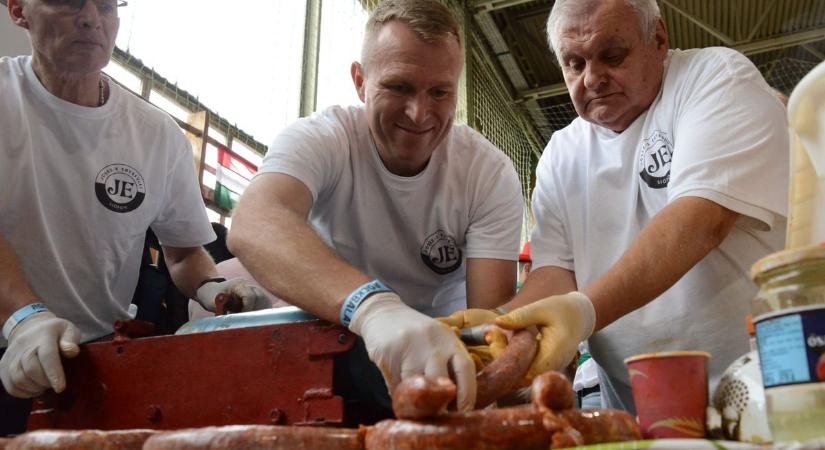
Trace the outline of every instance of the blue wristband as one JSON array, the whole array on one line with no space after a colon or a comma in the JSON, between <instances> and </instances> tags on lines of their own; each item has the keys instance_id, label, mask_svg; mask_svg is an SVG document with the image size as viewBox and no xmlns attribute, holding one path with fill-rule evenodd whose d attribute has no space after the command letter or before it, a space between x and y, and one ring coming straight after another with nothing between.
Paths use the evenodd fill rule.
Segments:
<instances>
[{"instance_id":1,"label":"blue wristband","mask_svg":"<svg viewBox=\"0 0 825 450\"><path fill-rule=\"evenodd\" d=\"M342 306L340 313L340 320L343 325L348 327L355 312L366 297L374 293L385 292L393 292L392 289L379 280L376 279L361 286L348 295Z\"/></svg>"},{"instance_id":2,"label":"blue wristband","mask_svg":"<svg viewBox=\"0 0 825 450\"><path fill-rule=\"evenodd\" d=\"M2 328L2 334L7 340L16 326L18 324L30 316L35 314L49 311L44 303L32 303L21 308L14 312L6 321Z\"/></svg>"}]
</instances>

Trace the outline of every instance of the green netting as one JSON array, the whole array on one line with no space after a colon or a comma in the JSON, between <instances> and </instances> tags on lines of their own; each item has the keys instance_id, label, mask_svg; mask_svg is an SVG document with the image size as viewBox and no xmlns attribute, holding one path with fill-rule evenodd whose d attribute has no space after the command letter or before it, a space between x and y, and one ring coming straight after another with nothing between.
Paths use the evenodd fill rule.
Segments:
<instances>
[{"instance_id":1,"label":"green netting","mask_svg":"<svg viewBox=\"0 0 825 450\"><path fill-rule=\"evenodd\" d=\"M469 47L468 62L469 69L468 96L469 104L468 123L483 134L488 139L510 157L520 178L526 206L528 206L534 180L534 154L539 154L543 146L538 137L534 135L531 126L522 113L516 106L494 67L487 59L478 37L474 35ZM529 207L525 207L525 217L522 234L526 237L532 221Z\"/></svg>"},{"instance_id":2,"label":"green netting","mask_svg":"<svg viewBox=\"0 0 825 450\"><path fill-rule=\"evenodd\" d=\"M789 96L793 89L805 75L813 69L818 63L810 61L787 57L783 57L760 65L758 67L760 71L771 86Z\"/></svg>"}]
</instances>

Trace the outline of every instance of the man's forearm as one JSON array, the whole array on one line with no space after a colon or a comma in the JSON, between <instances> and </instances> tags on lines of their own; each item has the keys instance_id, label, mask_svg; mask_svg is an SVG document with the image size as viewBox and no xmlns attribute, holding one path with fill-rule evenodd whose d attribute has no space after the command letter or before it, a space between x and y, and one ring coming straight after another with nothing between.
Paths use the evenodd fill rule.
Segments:
<instances>
[{"instance_id":1,"label":"man's forearm","mask_svg":"<svg viewBox=\"0 0 825 450\"><path fill-rule=\"evenodd\" d=\"M516 262L514 261L486 258L467 258L466 274L467 308L476 308L491 309L501 305L512 298L515 290L516 272Z\"/></svg>"},{"instance_id":2,"label":"man's forearm","mask_svg":"<svg viewBox=\"0 0 825 450\"><path fill-rule=\"evenodd\" d=\"M8 243L3 236L0 236L0 325L2 325L15 311L28 304L33 303L38 299L26 281L18 263L17 258Z\"/></svg>"},{"instance_id":3,"label":"man's forearm","mask_svg":"<svg viewBox=\"0 0 825 450\"><path fill-rule=\"evenodd\" d=\"M208 253L201 247L182 248L163 246L164 257L172 280L177 288L183 293L190 298L195 298L198 287L206 279L218 276L214 261Z\"/></svg>"},{"instance_id":4,"label":"man's forearm","mask_svg":"<svg viewBox=\"0 0 825 450\"><path fill-rule=\"evenodd\" d=\"M577 290L574 272L555 266L545 266L534 270L530 273L524 285L513 299L502 307L508 311L528 304L540 299L555 295L565 294Z\"/></svg>"},{"instance_id":5,"label":"man's forearm","mask_svg":"<svg viewBox=\"0 0 825 450\"><path fill-rule=\"evenodd\" d=\"M339 258L323 241L306 221L287 209L278 209L270 204L265 211L259 208L237 209L233 219L233 226L229 240L230 248L259 284L277 296L326 320L338 322L342 303L349 293L372 279L368 276Z\"/></svg>"},{"instance_id":6,"label":"man's forearm","mask_svg":"<svg viewBox=\"0 0 825 450\"><path fill-rule=\"evenodd\" d=\"M656 298L672 286L695 265L722 242L733 226L739 215L709 200L695 197L680 198L662 210L646 225L623 256L603 275L582 290L592 301L596 312L596 330L603 328L626 314L643 306Z\"/></svg>"},{"instance_id":7,"label":"man's forearm","mask_svg":"<svg viewBox=\"0 0 825 450\"><path fill-rule=\"evenodd\" d=\"M229 247L256 280L268 291L292 304L326 320L337 323L343 302L348 295L371 278L337 256L306 221L314 201L310 192L302 181L285 174L271 173L256 177L245 192L233 214L233 226L228 238Z\"/></svg>"}]
</instances>

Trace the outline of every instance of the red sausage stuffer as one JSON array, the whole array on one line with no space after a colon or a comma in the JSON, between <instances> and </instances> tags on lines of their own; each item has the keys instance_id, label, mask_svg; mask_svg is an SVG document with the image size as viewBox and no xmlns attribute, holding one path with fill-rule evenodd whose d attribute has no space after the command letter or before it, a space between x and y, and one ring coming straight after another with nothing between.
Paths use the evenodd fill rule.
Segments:
<instances>
[{"instance_id":1,"label":"red sausage stuffer","mask_svg":"<svg viewBox=\"0 0 825 450\"><path fill-rule=\"evenodd\" d=\"M177 335L139 338L130 338L146 331L133 322L118 323L114 340L81 345L81 353L76 358L64 361L67 377L67 389L61 394L48 394L36 399L27 429L91 429L108 430L138 428L169 429L237 424L327 425L340 426L344 419L343 399L333 392L333 357L352 349L356 337L344 328L317 319L295 308L282 308L203 319L186 324Z\"/></svg>"}]
</instances>

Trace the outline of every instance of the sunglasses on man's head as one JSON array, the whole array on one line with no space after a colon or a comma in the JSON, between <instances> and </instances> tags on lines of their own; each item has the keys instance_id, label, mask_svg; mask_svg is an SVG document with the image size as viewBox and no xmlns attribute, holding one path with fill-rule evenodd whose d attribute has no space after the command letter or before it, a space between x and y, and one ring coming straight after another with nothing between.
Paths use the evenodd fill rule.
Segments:
<instances>
[{"instance_id":1,"label":"sunglasses on man's head","mask_svg":"<svg viewBox=\"0 0 825 450\"><path fill-rule=\"evenodd\" d=\"M59 8L74 12L81 10L84 7L88 0L44 0L45 3L54 7ZM125 0L91 0L95 5L101 14L109 14L114 12L117 8L125 6L129 3Z\"/></svg>"}]
</instances>

